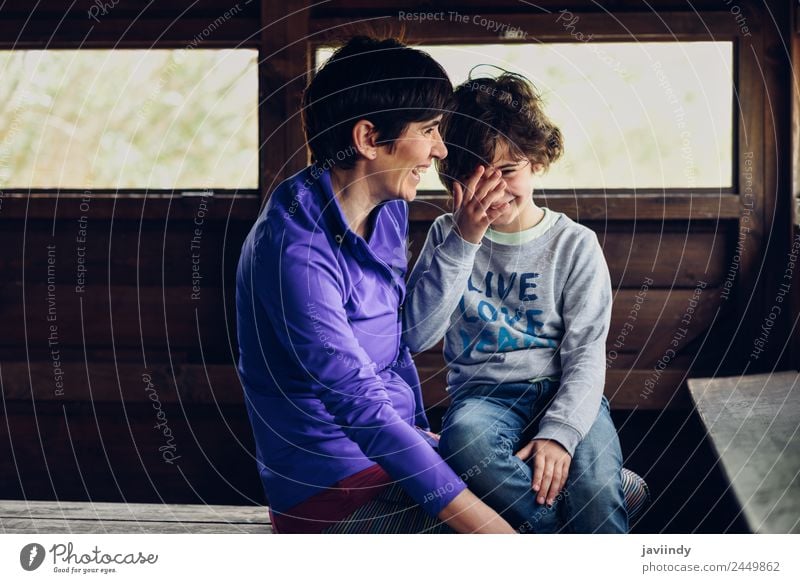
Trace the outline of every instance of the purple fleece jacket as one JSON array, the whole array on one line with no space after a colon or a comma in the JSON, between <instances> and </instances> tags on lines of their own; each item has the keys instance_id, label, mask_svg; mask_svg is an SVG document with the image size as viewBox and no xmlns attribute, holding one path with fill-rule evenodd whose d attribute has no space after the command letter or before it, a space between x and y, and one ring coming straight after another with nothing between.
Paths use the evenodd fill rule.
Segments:
<instances>
[{"instance_id":1,"label":"purple fleece jacket","mask_svg":"<svg viewBox=\"0 0 800 583\"><path fill-rule=\"evenodd\" d=\"M283 512L348 476L377 463L432 515L438 514L466 486L413 426L427 427L416 370L407 347L401 345L400 307L405 299L407 204L402 201L388 201L375 209L370 218L374 227L368 241L351 232L333 192L328 171L312 166L279 184L244 242L237 272L236 303L240 357L238 367L255 439L259 470L270 505Z\"/></svg>"}]
</instances>

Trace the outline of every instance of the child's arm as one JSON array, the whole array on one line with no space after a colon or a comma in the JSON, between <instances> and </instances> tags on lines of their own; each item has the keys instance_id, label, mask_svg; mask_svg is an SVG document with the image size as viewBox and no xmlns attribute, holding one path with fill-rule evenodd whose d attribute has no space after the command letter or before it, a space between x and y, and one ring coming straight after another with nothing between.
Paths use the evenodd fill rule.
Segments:
<instances>
[{"instance_id":1,"label":"child's arm","mask_svg":"<svg viewBox=\"0 0 800 583\"><path fill-rule=\"evenodd\" d=\"M576 254L564 288L562 313L564 332L560 347L561 369L560 389L541 421L537 439L551 439L560 443L572 456L577 445L589 431L597 416L605 383L606 359L606 341L610 325L612 294L609 272L602 250L595 234L588 231Z\"/></svg>"},{"instance_id":2,"label":"child's arm","mask_svg":"<svg viewBox=\"0 0 800 583\"><path fill-rule=\"evenodd\" d=\"M564 336L561 342L561 382L558 393L542 419L537 438L554 439L565 446L571 456L578 444L588 432L597 417L606 377L606 340L611 322L611 279L602 249L595 233L587 233L582 249L578 252L564 288L564 298L562 316L564 323Z\"/></svg>"},{"instance_id":3,"label":"child's arm","mask_svg":"<svg viewBox=\"0 0 800 583\"><path fill-rule=\"evenodd\" d=\"M504 195L505 184L499 173L491 173L484 177L480 166L467 183L465 192L457 182L455 186L453 225L451 229L446 229L444 218L437 219L430 229L422 251L409 279L406 298L403 308L403 340L413 352L420 352L431 348L445 335L451 316L456 309L473 267L475 255L480 247L480 242L491 221L505 210L493 210L488 207Z\"/></svg>"},{"instance_id":4,"label":"child's arm","mask_svg":"<svg viewBox=\"0 0 800 583\"><path fill-rule=\"evenodd\" d=\"M605 382L606 342L610 321L612 298L609 273L602 251L595 235L588 233L574 261L564 289L562 314L565 332L561 344L561 362L562 370L560 386L556 396L541 420L537 436L514 455L525 461L534 457L532 489L538 493L537 502L552 504L567 481L571 459L578 444L588 432L596 418Z\"/></svg>"}]
</instances>

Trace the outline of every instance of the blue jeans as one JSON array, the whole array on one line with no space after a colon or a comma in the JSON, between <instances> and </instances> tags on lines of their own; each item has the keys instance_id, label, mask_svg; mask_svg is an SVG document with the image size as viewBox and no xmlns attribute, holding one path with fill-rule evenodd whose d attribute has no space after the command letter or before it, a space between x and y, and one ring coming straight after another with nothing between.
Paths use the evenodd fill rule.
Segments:
<instances>
[{"instance_id":1,"label":"blue jeans","mask_svg":"<svg viewBox=\"0 0 800 583\"><path fill-rule=\"evenodd\" d=\"M533 460L525 462L513 455L537 434L539 420L558 390L559 382L545 380L534 383L509 383L497 385L481 385L455 391L451 405L444 417L440 448L441 455L465 481L471 490L499 513L517 530L524 533L628 533L628 517L621 483L622 453L607 399L603 397L598 416L590 430L577 447L570 464L568 481L551 508L537 502L537 493L532 490Z\"/></svg>"}]
</instances>

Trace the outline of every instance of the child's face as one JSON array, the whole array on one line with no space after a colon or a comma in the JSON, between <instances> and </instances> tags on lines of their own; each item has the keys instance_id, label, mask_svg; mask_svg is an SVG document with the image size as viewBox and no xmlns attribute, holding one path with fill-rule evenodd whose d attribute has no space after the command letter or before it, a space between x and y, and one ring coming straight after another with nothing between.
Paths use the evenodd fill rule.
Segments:
<instances>
[{"instance_id":1,"label":"child's face","mask_svg":"<svg viewBox=\"0 0 800 583\"><path fill-rule=\"evenodd\" d=\"M511 224L519 218L521 214L528 212L534 208L532 196L534 185L534 177L541 169L541 165L532 163L527 159L521 159L511 154L508 148L498 148L491 166L501 171L503 179L506 183L506 196L497 203L498 206L509 201L509 208L492 223L496 226Z\"/></svg>"}]
</instances>

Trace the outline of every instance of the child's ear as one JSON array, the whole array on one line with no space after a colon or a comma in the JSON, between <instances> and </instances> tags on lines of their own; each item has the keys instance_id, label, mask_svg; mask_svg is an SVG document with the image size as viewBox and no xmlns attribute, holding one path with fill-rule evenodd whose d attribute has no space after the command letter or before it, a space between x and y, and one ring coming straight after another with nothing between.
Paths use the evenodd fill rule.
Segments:
<instances>
[{"instance_id":1,"label":"child's ear","mask_svg":"<svg viewBox=\"0 0 800 583\"><path fill-rule=\"evenodd\" d=\"M544 164L540 163L534 163L532 167L533 171L535 175L540 176L544 173Z\"/></svg>"},{"instance_id":2,"label":"child's ear","mask_svg":"<svg viewBox=\"0 0 800 583\"><path fill-rule=\"evenodd\" d=\"M360 119L354 126L352 132L352 137L356 150L367 159L374 160L377 155L377 133L373 124L369 121L365 119Z\"/></svg>"}]
</instances>

